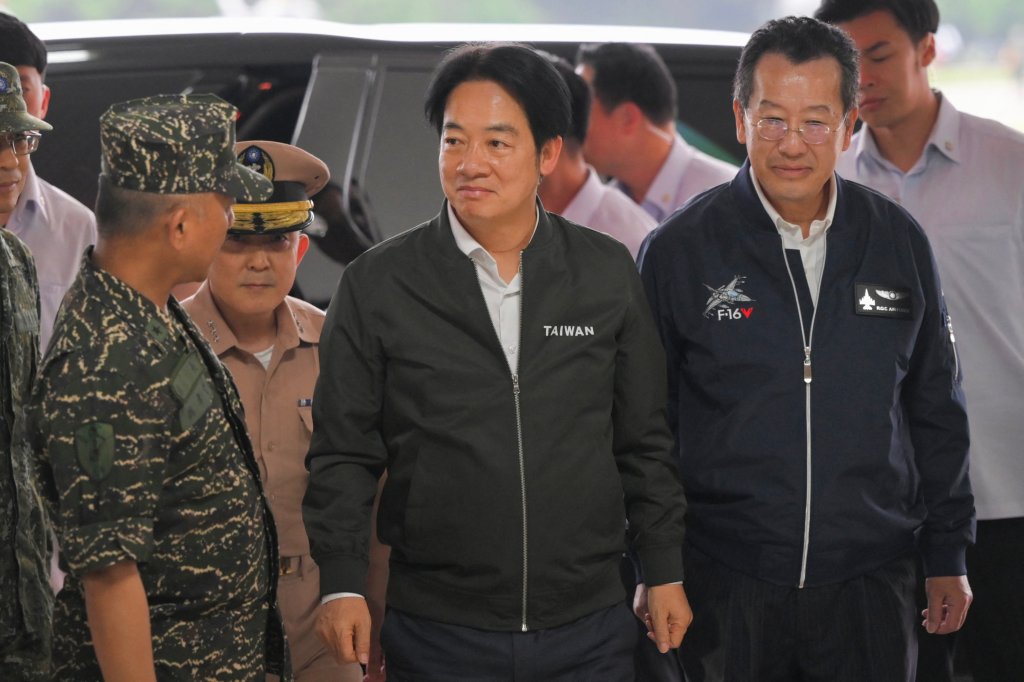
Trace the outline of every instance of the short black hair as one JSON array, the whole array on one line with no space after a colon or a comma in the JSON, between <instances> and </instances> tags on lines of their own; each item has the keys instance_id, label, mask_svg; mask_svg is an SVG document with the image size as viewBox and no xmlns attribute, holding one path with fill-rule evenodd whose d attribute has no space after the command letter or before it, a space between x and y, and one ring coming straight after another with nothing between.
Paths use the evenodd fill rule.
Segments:
<instances>
[{"instance_id":1,"label":"short black hair","mask_svg":"<svg viewBox=\"0 0 1024 682\"><path fill-rule=\"evenodd\" d=\"M538 151L550 140L565 135L569 129L571 117L568 86L549 61L542 57L533 48L517 43L470 43L458 46L447 53L435 70L427 89L424 106L425 116L441 135L447 102L452 90L466 81L492 81L508 92L524 111Z\"/></svg>"},{"instance_id":2,"label":"short black hair","mask_svg":"<svg viewBox=\"0 0 1024 682\"><path fill-rule=\"evenodd\" d=\"M23 66L30 66L35 68L43 78L47 65L47 51L44 44L29 28L26 24L16 17L5 12L0 12L0 60L16 67Z\"/></svg>"},{"instance_id":3,"label":"short black hair","mask_svg":"<svg viewBox=\"0 0 1024 682\"><path fill-rule=\"evenodd\" d=\"M742 51L734 80L734 98L746 109L753 90L754 72L759 61L766 54L772 53L782 55L795 65L818 59L831 57L837 61L841 71L840 96L845 113L855 107L857 102L859 79L859 54L851 39L838 28L813 18L792 16L769 21L753 32Z\"/></svg>"},{"instance_id":4,"label":"short black hair","mask_svg":"<svg viewBox=\"0 0 1024 682\"><path fill-rule=\"evenodd\" d=\"M666 64L653 47L645 44L625 43L601 43L580 45L576 58L577 64L589 65L593 70L592 86L595 96L606 110L611 110L625 102L635 103L647 118L658 126L676 119L677 105L677 93L675 83Z\"/></svg>"},{"instance_id":5,"label":"short black hair","mask_svg":"<svg viewBox=\"0 0 1024 682\"><path fill-rule=\"evenodd\" d=\"M937 31L940 18L939 10L935 0L823 0L814 15L817 19L832 24L847 22L877 11L889 12L915 44L926 36Z\"/></svg>"},{"instance_id":6,"label":"short black hair","mask_svg":"<svg viewBox=\"0 0 1024 682\"><path fill-rule=\"evenodd\" d=\"M156 218L191 200L191 195L175 194L161 194L127 189L113 185L106 176L100 174L97 195L94 207L98 233L106 237L125 237L137 235L149 229Z\"/></svg>"},{"instance_id":7,"label":"short black hair","mask_svg":"<svg viewBox=\"0 0 1024 682\"><path fill-rule=\"evenodd\" d=\"M589 121L591 102L591 97L589 88L585 81L575 72L572 64L562 57L543 51L538 52L551 62L559 74L565 81L570 94L571 116L571 126L566 136L581 146L585 140Z\"/></svg>"}]
</instances>

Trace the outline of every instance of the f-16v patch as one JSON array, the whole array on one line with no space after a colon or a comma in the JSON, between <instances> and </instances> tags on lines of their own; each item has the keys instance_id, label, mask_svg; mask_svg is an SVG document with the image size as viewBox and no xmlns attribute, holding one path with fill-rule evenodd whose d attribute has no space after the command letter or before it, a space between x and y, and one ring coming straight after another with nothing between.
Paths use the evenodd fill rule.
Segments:
<instances>
[{"instance_id":1,"label":"f-16v patch","mask_svg":"<svg viewBox=\"0 0 1024 682\"><path fill-rule=\"evenodd\" d=\"M898 319L910 319L912 315L912 301L910 288L856 282L855 284L854 299L855 312L859 315L882 317Z\"/></svg>"}]
</instances>

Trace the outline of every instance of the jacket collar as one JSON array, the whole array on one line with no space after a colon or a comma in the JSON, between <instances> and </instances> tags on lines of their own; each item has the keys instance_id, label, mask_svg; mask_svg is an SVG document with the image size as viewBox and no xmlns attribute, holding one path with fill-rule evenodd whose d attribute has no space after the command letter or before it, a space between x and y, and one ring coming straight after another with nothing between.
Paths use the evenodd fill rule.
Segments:
<instances>
[{"instance_id":1,"label":"jacket collar","mask_svg":"<svg viewBox=\"0 0 1024 682\"><path fill-rule=\"evenodd\" d=\"M757 230L778 234L778 230L758 196L751 177L749 159L746 159L741 167L730 183L730 189L737 198L737 205L748 224ZM834 231L845 223L846 209L845 211L846 181L833 171L832 181L836 183L836 201L835 210L829 230Z\"/></svg>"},{"instance_id":2,"label":"jacket collar","mask_svg":"<svg viewBox=\"0 0 1024 682\"><path fill-rule=\"evenodd\" d=\"M447 260L462 260L467 257L458 246L456 242L448 215L449 201L445 199L439 214L432 219L426 226L438 248L436 253ZM549 215L538 198L536 202L538 218L536 227L533 237L524 251L531 253L547 247L554 239L554 228Z\"/></svg>"},{"instance_id":3,"label":"jacket collar","mask_svg":"<svg viewBox=\"0 0 1024 682\"><path fill-rule=\"evenodd\" d=\"M167 311L163 310L132 287L115 276L96 266L92 261L94 247L89 245L82 259L80 269L81 282L87 294L99 300L104 308L113 312L123 322L136 329L141 330L143 334L169 351L176 333L174 321L178 307L177 302L172 296L168 300Z\"/></svg>"}]
</instances>

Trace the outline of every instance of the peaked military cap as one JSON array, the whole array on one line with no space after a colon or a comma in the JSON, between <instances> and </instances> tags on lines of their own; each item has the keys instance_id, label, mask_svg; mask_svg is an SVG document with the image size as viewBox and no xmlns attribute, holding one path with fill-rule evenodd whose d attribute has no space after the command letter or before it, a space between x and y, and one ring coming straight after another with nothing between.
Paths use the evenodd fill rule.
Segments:
<instances>
[{"instance_id":1,"label":"peaked military cap","mask_svg":"<svg viewBox=\"0 0 1024 682\"><path fill-rule=\"evenodd\" d=\"M270 141L242 141L235 144L234 149L239 162L273 182L273 194L261 203L239 203L234 206L235 221L228 232L235 235L281 233L300 230L308 226L313 220L311 197L321 190L331 176L325 163L315 156L293 145Z\"/></svg>"},{"instance_id":2,"label":"peaked military cap","mask_svg":"<svg viewBox=\"0 0 1024 682\"><path fill-rule=\"evenodd\" d=\"M101 174L115 186L132 190L161 194L187 194L217 192L229 195L240 201L261 201L272 193L270 180L236 163L234 152L236 107L214 95L160 95L113 104L100 118L101 155Z\"/></svg>"},{"instance_id":3,"label":"peaked military cap","mask_svg":"<svg viewBox=\"0 0 1024 682\"><path fill-rule=\"evenodd\" d=\"M5 62L0 62L0 133L13 133L29 131L52 131L52 126L41 119L28 114L19 73L15 67Z\"/></svg>"}]
</instances>

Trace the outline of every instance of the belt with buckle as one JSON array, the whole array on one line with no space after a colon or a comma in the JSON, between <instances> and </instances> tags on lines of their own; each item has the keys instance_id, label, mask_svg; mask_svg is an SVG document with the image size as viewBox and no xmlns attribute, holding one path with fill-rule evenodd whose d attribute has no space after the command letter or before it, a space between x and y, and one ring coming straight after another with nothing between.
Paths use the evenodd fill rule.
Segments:
<instances>
[{"instance_id":1,"label":"belt with buckle","mask_svg":"<svg viewBox=\"0 0 1024 682\"><path fill-rule=\"evenodd\" d=\"M279 558L279 576L283 576L298 572L301 564L301 556L282 557Z\"/></svg>"}]
</instances>

